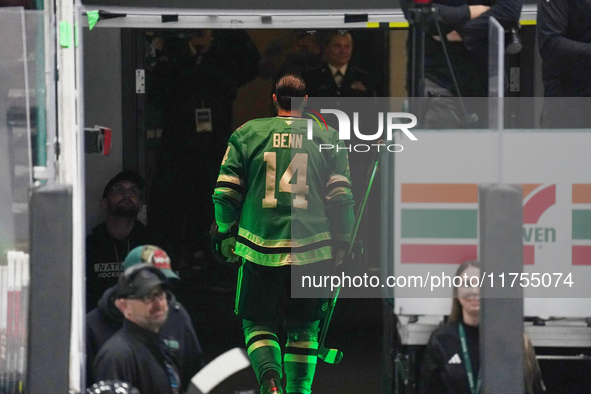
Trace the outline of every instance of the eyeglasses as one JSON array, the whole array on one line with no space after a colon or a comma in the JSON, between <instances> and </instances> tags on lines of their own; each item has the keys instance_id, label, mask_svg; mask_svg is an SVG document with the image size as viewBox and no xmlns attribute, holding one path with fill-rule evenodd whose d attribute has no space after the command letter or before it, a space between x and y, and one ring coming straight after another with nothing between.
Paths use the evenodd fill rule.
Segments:
<instances>
[{"instance_id":1,"label":"eyeglasses","mask_svg":"<svg viewBox=\"0 0 591 394\"><path fill-rule=\"evenodd\" d=\"M128 297L129 299L140 300L146 304L150 304L156 300L161 301L165 298L166 298L166 292L164 289L160 288L158 290L154 291L147 295L140 297L134 296L130 296Z\"/></svg>"},{"instance_id":2,"label":"eyeglasses","mask_svg":"<svg viewBox=\"0 0 591 394\"><path fill-rule=\"evenodd\" d=\"M111 188L110 193L113 194L125 195L129 195L133 197L139 197L141 193L141 191L138 187L134 186L130 187L126 187L123 185L116 185Z\"/></svg>"}]
</instances>

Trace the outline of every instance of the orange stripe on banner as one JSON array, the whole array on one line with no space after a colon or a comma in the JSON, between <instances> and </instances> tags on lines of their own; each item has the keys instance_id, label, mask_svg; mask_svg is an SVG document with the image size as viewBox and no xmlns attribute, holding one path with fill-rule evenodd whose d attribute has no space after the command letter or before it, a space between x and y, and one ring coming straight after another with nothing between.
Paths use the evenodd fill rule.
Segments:
<instances>
[{"instance_id":1,"label":"orange stripe on banner","mask_svg":"<svg viewBox=\"0 0 591 394\"><path fill-rule=\"evenodd\" d=\"M572 184L572 203L591 203L591 184Z\"/></svg>"},{"instance_id":2,"label":"orange stripe on banner","mask_svg":"<svg viewBox=\"0 0 591 394\"><path fill-rule=\"evenodd\" d=\"M581 245L572 245L572 265L591 265L591 246Z\"/></svg>"},{"instance_id":3,"label":"orange stripe on banner","mask_svg":"<svg viewBox=\"0 0 591 394\"><path fill-rule=\"evenodd\" d=\"M477 259L477 245L448 245L426 244L401 244L401 263L420 263L443 264L460 264L468 260L473 260Z\"/></svg>"},{"instance_id":4,"label":"orange stripe on banner","mask_svg":"<svg viewBox=\"0 0 591 394\"><path fill-rule=\"evenodd\" d=\"M541 185L542 184L521 184L523 192L523 199L524 199L535 189Z\"/></svg>"},{"instance_id":5,"label":"orange stripe on banner","mask_svg":"<svg viewBox=\"0 0 591 394\"><path fill-rule=\"evenodd\" d=\"M414 184L408 183L401 186L401 202L405 203L478 203L478 184Z\"/></svg>"},{"instance_id":6,"label":"orange stripe on banner","mask_svg":"<svg viewBox=\"0 0 591 394\"><path fill-rule=\"evenodd\" d=\"M524 245L523 248L523 264L526 265L533 265L535 260L535 246L533 245Z\"/></svg>"}]
</instances>

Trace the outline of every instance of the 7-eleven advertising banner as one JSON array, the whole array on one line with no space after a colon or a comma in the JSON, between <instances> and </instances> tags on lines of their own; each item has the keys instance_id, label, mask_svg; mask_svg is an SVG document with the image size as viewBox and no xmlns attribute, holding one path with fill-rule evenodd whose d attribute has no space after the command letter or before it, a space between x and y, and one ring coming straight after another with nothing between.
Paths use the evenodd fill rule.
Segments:
<instances>
[{"instance_id":1,"label":"7-eleven advertising banner","mask_svg":"<svg viewBox=\"0 0 591 394\"><path fill-rule=\"evenodd\" d=\"M578 184L573 185L572 196L572 237L573 241L572 250L572 263L575 265L582 265L591 266L591 184Z\"/></svg>"},{"instance_id":2,"label":"7-eleven advertising banner","mask_svg":"<svg viewBox=\"0 0 591 394\"><path fill-rule=\"evenodd\" d=\"M591 154L587 151L591 143L591 132L504 132L501 138L497 133L485 132L416 132L418 141L411 142L404 140L404 151L395 155L395 200L394 275L420 275L425 279L433 275L454 275L458 265L465 261L478 259L478 184L503 183L519 184L523 190L523 273L546 275L544 279L559 278L553 273L571 274L574 285L552 282L550 287L524 288L526 315L545 316L589 316L591 291L587 289L591 279ZM396 309L398 313L421 314L448 314L452 289L447 298L440 290L429 303L422 299L396 299ZM405 297L405 290L395 288L395 297ZM528 297L549 297L543 300L526 299ZM425 289L424 296L429 297L431 289Z\"/></svg>"}]
</instances>

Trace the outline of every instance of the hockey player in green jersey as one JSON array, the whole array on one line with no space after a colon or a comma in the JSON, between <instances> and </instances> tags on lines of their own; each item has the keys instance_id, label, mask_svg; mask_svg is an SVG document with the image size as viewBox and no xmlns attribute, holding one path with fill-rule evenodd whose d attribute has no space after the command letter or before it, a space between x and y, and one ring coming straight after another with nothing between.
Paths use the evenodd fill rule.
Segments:
<instances>
[{"instance_id":1,"label":"hockey player in green jersey","mask_svg":"<svg viewBox=\"0 0 591 394\"><path fill-rule=\"evenodd\" d=\"M319 323L324 316L327 305L326 293L316 294L314 298L291 298L291 288L299 283L296 278L303 274L325 275L330 273L334 265L333 254L341 256L353 226L353 204L347 150L334 129L313 126L300 116L307 97L305 83L300 77L288 74L278 80L273 100L278 110L278 117L252 120L237 129L230 138L213 197L222 254L231 262L239 262L241 266L238 279L235 311L242 319L247 351L261 387L261 394L284 394L281 380L284 368L286 377L286 394L310 394L317 360ZM282 369L281 350L277 336L278 315L282 306L285 318L284 326L287 336ZM319 151L320 144L329 144L340 149ZM238 223L238 237L232 236L231 229ZM313 127L311 139L308 139L307 127Z\"/></svg>"}]
</instances>

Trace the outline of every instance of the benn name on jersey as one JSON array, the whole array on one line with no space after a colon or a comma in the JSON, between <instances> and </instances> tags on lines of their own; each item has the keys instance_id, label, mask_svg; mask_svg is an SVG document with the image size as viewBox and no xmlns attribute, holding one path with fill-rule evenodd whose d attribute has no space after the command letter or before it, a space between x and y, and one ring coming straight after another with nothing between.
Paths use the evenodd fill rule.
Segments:
<instances>
[{"instance_id":1,"label":"benn name on jersey","mask_svg":"<svg viewBox=\"0 0 591 394\"><path fill-rule=\"evenodd\" d=\"M294 134L288 133L273 133L273 148L297 148L302 149L303 135Z\"/></svg>"}]
</instances>

